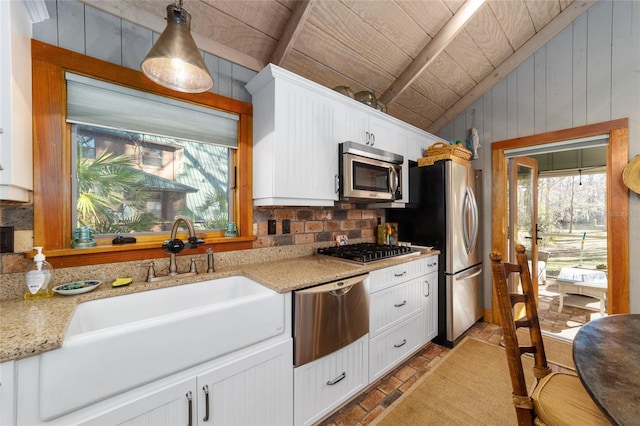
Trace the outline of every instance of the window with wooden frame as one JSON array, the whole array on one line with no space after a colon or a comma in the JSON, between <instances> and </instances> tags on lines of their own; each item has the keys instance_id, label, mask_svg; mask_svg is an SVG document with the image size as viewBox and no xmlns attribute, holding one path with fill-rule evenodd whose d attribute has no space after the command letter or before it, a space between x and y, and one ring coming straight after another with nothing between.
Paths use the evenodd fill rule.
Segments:
<instances>
[{"instance_id":1,"label":"window with wooden frame","mask_svg":"<svg viewBox=\"0 0 640 426\"><path fill-rule=\"evenodd\" d=\"M168 238L167 224L180 207L191 213L195 222L200 222L196 234L206 242L190 253L203 253L214 245L217 252L250 248L255 238L252 234L252 201L251 188L252 172L251 147L252 105L211 93L189 94L176 92L152 83L140 72L33 40L32 45L34 143L34 245L44 247L48 259L56 268L162 257L161 243ZM195 145L190 136L184 139L157 135L152 132L129 132L111 127L109 123L85 123L82 118L69 119L74 105L68 90L70 74L72 80L93 81L107 86L114 85L198 110L236 119L232 125L237 143L230 149L214 144ZM106 227L96 234L97 247L72 249L74 229L82 224L78 216L78 155L85 155L86 164L91 165L104 155L106 145L128 150L127 161L131 162L134 177L144 176L148 179L143 186L152 190L136 203L136 212L143 212L153 218L150 228L136 234L137 243L128 245L111 245L115 233L129 233L119 222L112 228ZM228 186L223 216L214 221L208 217L219 217L220 210L209 214L203 213L203 206L187 202L185 193L198 190L197 185L180 182L178 175L190 180L180 165L196 170L203 161L193 157L192 152L206 153L217 149L221 152L219 156L227 168ZM132 213L131 200L121 199L107 203L114 219ZM239 237L224 238L224 221L237 223ZM170 200L156 187L160 184L172 192ZM174 202L179 197L183 204ZM166 117L169 124L173 117ZM199 131L199 124L192 128Z\"/></svg>"}]
</instances>

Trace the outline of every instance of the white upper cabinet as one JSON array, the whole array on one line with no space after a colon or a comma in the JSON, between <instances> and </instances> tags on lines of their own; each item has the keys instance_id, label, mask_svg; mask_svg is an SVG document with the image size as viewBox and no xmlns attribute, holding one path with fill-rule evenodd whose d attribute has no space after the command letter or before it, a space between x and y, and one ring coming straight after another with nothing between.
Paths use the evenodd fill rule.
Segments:
<instances>
[{"instance_id":1,"label":"white upper cabinet","mask_svg":"<svg viewBox=\"0 0 640 426\"><path fill-rule=\"evenodd\" d=\"M340 142L351 141L383 150L402 155L404 150L404 144L401 133L403 127L394 121L396 120L372 108L345 97L342 101L336 115L336 133Z\"/></svg>"},{"instance_id":2,"label":"white upper cabinet","mask_svg":"<svg viewBox=\"0 0 640 426\"><path fill-rule=\"evenodd\" d=\"M420 151L439 139L406 123L270 63L245 86L252 96L254 118L253 127L253 197L255 206L286 205L309 206L331 206L339 199L337 178L338 172L338 146L340 142L351 141L405 156L404 186L402 202L408 201L408 160L418 160Z\"/></svg>"},{"instance_id":3,"label":"white upper cabinet","mask_svg":"<svg viewBox=\"0 0 640 426\"><path fill-rule=\"evenodd\" d=\"M338 173L338 142L334 130L334 117L335 101L325 95L327 89L273 65L269 65L245 86L253 96L254 114L253 141L254 145L253 158L254 173L253 184L254 206L272 205L332 206L338 198L336 178Z\"/></svg>"},{"instance_id":4,"label":"white upper cabinet","mask_svg":"<svg viewBox=\"0 0 640 426\"><path fill-rule=\"evenodd\" d=\"M0 165L0 200L26 202L30 201L30 193L33 189L32 166L32 120L31 115L32 105L31 48L32 18L25 2L21 1L0 1L0 94Z\"/></svg>"}]
</instances>

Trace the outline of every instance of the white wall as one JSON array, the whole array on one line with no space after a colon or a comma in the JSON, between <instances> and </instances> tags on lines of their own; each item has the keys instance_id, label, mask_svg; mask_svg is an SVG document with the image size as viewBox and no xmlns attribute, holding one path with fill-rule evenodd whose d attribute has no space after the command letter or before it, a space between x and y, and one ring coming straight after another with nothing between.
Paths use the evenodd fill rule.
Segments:
<instances>
[{"instance_id":1,"label":"white wall","mask_svg":"<svg viewBox=\"0 0 640 426\"><path fill-rule=\"evenodd\" d=\"M640 0L601 0L513 71L509 75L441 130L438 135L447 140L464 140L472 124L472 114L475 109L475 127L479 130L481 144L480 159L474 161L474 168L483 169L483 184L485 197L484 210L485 283L492 283L487 256L492 247L491 238L491 142L622 118L629 117L629 159L640 154ZM640 257L640 195L630 191L629 206L630 312L640 313L640 268L634 265ZM485 309L491 307L491 285L484 285Z\"/></svg>"}]
</instances>

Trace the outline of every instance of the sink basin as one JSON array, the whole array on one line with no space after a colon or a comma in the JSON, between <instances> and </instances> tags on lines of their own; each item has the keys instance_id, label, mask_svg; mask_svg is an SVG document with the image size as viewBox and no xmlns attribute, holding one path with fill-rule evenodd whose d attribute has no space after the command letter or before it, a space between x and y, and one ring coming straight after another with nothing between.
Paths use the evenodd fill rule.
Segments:
<instances>
[{"instance_id":1,"label":"sink basin","mask_svg":"<svg viewBox=\"0 0 640 426\"><path fill-rule=\"evenodd\" d=\"M60 349L43 353L40 357L40 415L43 420L48 420L133 388L284 333L285 327L285 301L283 296L247 278L237 276L85 302L76 307Z\"/></svg>"}]
</instances>

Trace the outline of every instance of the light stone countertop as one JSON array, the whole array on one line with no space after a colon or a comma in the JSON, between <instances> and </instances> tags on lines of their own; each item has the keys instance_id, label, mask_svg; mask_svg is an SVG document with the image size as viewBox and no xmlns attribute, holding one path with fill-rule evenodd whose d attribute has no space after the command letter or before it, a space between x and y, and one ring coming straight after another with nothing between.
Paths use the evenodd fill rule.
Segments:
<instances>
[{"instance_id":1,"label":"light stone countertop","mask_svg":"<svg viewBox=\"0 0 640 426\"><path fill-rule=\"evenodd\" d=\"M0 362L24 358L61 347L66 329L77 304L86 301L208 280L240 275L247 277L279 293L284 293L356 275L426 257L437 255L440 251L431 251L411 256L383 260L363 265L343 261L327 256L315 255L219 268L214 272L150 283L138 281L124 287L112 288L109 283L104 283L94 291L74 296L64 296L57 294L52 298L30 301L19 299L0 300Z\"/></svg>"}]
</instances>

